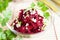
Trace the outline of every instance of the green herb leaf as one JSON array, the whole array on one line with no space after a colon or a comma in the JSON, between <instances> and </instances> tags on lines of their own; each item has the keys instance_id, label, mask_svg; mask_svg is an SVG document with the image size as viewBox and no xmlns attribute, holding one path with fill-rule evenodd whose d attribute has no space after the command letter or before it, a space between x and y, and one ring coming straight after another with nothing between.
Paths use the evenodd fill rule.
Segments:
<instances>
[{"instance_id":1,"label":"green herb leaf","mask_svg":"<svg viewBox=\"0 0 60 40\"><path fill-rule=\"evenodd\" d=\"M0 3L0 11L1 13L3 9L3 5L1 1Z\"/></svg>"},{"instance_id":2,"label":"green herb leaf","mask_svg":"<svg viewBox=\"0 0 60 40\"><path fill-rule=\"evenodd\" d=\"M0 40L2 40L2 38L1 35L2 37L2 32L0 32Z\"/></svg>"},{"instance_id":3,"label":"green herb leaf","mask_svg":"<svg viewBox=\"0 0 60 40\"><path fill-rule=\"evenodd\" d=\"M35 6L35 4L33 2L31 5L31 8L34 8Z\"/></svg>"},{"instance_id":4,"label":"green herb leaf","mask_svg":"<svg viewBox=\"0 0 60 40\"><path fill-rule=\"evenodd\" d=\"M9 30L4 30L4 32L2 28L0 28L0 40L14 40L14 39L16 36L14 33Z\"/></svg>"},{"instance_id":5,"label":"green herb leaf","mask_svg":"<svg viewBox=\"0 0 60 40\"><path fill-rule=\"evenodd\" d=\"M5 26L9 19L10 18L5 17L7 18L3 18L1 25L4 26Z\"/></svg>"},{"instance_id":6,"label":"green herb leaf","mask_svg":"<svg viewBox=\"0 0 60 40\"><path fill-rule=\"evenodd\" d=\"M16 36L12 35L8 37L9 40L13 40L13 38L16 38L14 37Z\"/></svg>"},{"instance_id":7,"label":"green herb leaf","mask_svg":"<svg viewBox=\"0 0 60 40\"><path fill-rule=\"evenodd\" d=\"M7 10L3 12L2 11L3 16L9 18L10 19L12 15L11 10L7 9L9 10Z\"/></svg>"},{"instance_id":8,"label":"green herb leaf","mask_svg":"<svg viewBox=\"0 0 60 40\"><path fill-rule=\"evenodd\" d=\"M10 10L5 10L7 11L2 12L2 14L4 17L3 19L0 15L1 20L0 18L0 22L2 26L6 26L6 22L7 23L10 18L11 20L12 14Z\"/></svg>"},{"instance_id":9,"label":"green herb leaf","mask_svg":"<svg viewBox=\"0 0 60 40\"><path fill-rule=\"evenodd\" d=\"M7 40L6 35L7 34L2 33L2 37L1 35L2 40Z\"/></svg>"},{"instance_id":10,"label":"green herb leaf","mask_svg":"<svg viewBox=\"0 0 60 40\"><path fill-rule=\"evenodd\" d=\"M1 30L0 35L0 40L7 40L6 35L3 30L2 32Z\"/></svg>"},{"instance_id":11,"label":"green herb leaf","mask_svg":"<svg viewBox=\"0 0 60 40\"><path fill-rule=\"evenodd\" d=\"M50 15L47 11L45 14L44 12L44 16L47 20L48 19Z\"/></svg>"},{"instance_id":12,"label":"green herb leaf","mask_svg":"<svg viewBox=\"0 0 60 40\"><path fill-rule=\"evenodd\" d=\"M0 23L1 23L3 19L0 15Z\"/></svg>"},{"instance_id":13,"label":"green herb leaf","mask_svg":"<svg viewBox=\"0 0 60 40\"><path fill-rule=\"evenodd\" d=\"M0 32L4 31L2 30L4 29L0 28Z\"/></svg>"},{"instance_id":14,"label":"green herb leaf","mask_svg":"<svg viewBox=\"0 0 60 40\"><path fill-rule=\"evenodd\" d=\"M5 30L5 34L6 34L8 40L11 40L17 36L12 32L9 30Z\"/></svg>"},{"instance_id":15,"label":"green herb leaf","mask_svg":"<svg viewBox=\"0 0 60 40\"><path fill-rule=\"evenodd\" d=\"M13 0L0 0L0 12L1 12L7 8L5 7L7 7L9 2Z\"/></svg>"},{"instance_id":16,"label":"green herb leaf","mask_svg":"<svg viewBox=\"0 0 60 40\"><path fill-rule=\"evenodd\" d=\"M10 3L12 0L9 0Z\"/></svg>"},{"instance_id":17,"label":"green herb leaf","mask_svg":"<svg viewBox=\"0 0 60 40\"><path fill-rule=\"evenodd\" d=\"M37 5L37 6L41 7L45 5L43 2L39 2L38 0Z\"/></svg>"},{"instance_id":18,"label":"green herb leaf","mask_svg":"<svg viewBox=\"0 0 60 40\"><path fill-rule=\"evenodd\" d=\"M44 6L43 6L41 10L44 11L48 10L48 7Z\"/></svg>"},{"instance_id":19,"label":"green herb leaf","mask_svg":"<svg viewBox=\"0 0 60 40\"><path fill-rule=\"evenodd\" d=\"M13 35L15 38L16 35L12 32L9 30L5 30L6 35L9 36Z\"/></svg>"},{"instance_id":20,"label":"green herb leaf","mask_svg":"<svg viewBox=\"0 0 60 40\"><path fill-rule=\"evenodd\" d=\"M4 31L7 36L10 36L11 35L11 31L10 30L6 30Z\"/></svg>"}]
</instances>

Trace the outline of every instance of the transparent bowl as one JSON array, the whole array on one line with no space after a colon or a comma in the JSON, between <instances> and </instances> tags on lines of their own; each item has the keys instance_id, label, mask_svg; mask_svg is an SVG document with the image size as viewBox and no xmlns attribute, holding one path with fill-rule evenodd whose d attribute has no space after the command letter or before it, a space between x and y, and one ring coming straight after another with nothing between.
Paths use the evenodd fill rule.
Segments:
<instances>
[{"instance_id":1,"label":"transparent bowl","mask_svg":"<svg viewBox=\"0 0 60 40\"><path fill-rule=\"evenodd\" d=\"M12 26L10 26L10 24L12 21L11 20L15 19L12 17L12 19L6 24L9 29L17 35L21 36L21 37L29 38L32 37L32 38L35 38L35 37L40 37L40 36L43 36L47 32L47 30L49 30L49 28L51 25L52 24L52 15L51 15L51 12L49 8L48 11L50 14L49 20L43 20L46 21L46 25L44 29L44 31L35 34L23 34L14 30ZM18 12L22 7L24 9L27 8L32 3L31 1L30 3L28 2L28 3L20 3L20 4L16 4L14 8L14 11L12 12L12 15L14 15L15 18L15 14L16 16L19 15L17 13L20 13ZM23 4L23 5L22 4ZM27 6L26 6L27 5ZM14 13L14 14L13 14ZM16 14L15 13L16 13Z\"/></svg>"}]
</instances>

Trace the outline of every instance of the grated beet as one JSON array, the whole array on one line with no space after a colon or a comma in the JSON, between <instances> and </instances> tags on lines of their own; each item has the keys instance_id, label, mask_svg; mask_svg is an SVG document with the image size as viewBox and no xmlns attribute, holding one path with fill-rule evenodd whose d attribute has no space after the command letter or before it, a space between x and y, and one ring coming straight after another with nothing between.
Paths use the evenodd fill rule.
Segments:
<instances>
[{"instance_id":1,"label":"grated beet","mask_svg":"<svg viewBox=\"0 0 60 40\"><path fill-rule=\"evenodd\" d=\"M25 12L26 8L25 10L23 9L21 9L19 13L17 20L19 21L17 22L17 24L15 19L13 23L14 23L16 24L12 26L14 26L14 30L15 30L21 33L26 34L32 34L37 33L42 31L42 28L44 24L43 21L44 18L38 14L38 11L34 9L33 11L32 9ZM19 23L18 22L22 22L19 27L15 26ZM32 14L31 14L34 10L35 12ZM33 19L35 20L32 20Z\"/></svg>"}]
</instances>

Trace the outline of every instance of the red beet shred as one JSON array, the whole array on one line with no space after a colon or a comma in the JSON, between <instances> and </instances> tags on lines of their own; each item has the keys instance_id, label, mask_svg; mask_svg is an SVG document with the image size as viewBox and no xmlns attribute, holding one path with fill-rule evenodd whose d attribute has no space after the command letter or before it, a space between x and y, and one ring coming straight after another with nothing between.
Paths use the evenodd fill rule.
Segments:
<instances>
[{"instance_id":1,"label":"red beet shred","mask_svg":"<svg viewBox=\"0 0 60 40\"><path fill-rule=\"evenodd\" d=\"M36 9L32 10L33 9L25 11L25 9L21 9L19 13L18 18L14 20L13 24L14 23L13 27L14 25L14 30L15 30L21 33L26 34L32 34L37 33L42 31L42 28L44 24L43 21L44 18L38 14L38 11ZM20 21L21 22L19 26L18 24L18 28L17 25Z\"/></svg>"}]
</instances>

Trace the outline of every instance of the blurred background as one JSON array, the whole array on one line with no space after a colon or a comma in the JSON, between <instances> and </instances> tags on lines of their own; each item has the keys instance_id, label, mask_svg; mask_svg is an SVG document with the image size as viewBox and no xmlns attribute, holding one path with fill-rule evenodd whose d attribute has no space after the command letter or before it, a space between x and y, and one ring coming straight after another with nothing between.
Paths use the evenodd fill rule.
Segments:
<instances>
[{"instance_id":1,"label":"blurred background","mask_svg":"<svg viewBox=\"0 0 60 40\"><path fill-rule=\"evenodd\" d=\"M18 13L19 10L16 10L20 8L16 8L17 7L17 5L20 5L20 3L24 3L24 2L41 1L46 4L51 9L51 11L53 11L53 15L54 17L53 17L54 18L54 22L53 23L54 23L54 27L51 29L54 30L55 27L55 31L50 34L48 34L47 38L48 38L48 40L53 40L54 39L54 40L60 40L60 32L59 29L60 29L60 0L0 0L0 40L39 40L42 39L42 40L47 40L47 39L44 38L44 36L42 36L42 38L38 39L36 38L36 39L31 38L31 39L24 38L18 36L12 32L6 27L6 24L9 21L10 18L11 20L15 18L15 16L17 16L17 14L16 13ZM54 35L52 37L48 35ZM12 14L12 13L14 13ZM52 33L54 33L52 34ZM46 36L47 34L45 36ZM55 36L57 36L55 37ZM12 18L13 17L13 18ZM11 19L12 18L12 19ZM48 36L49 36L49 37ZM50 38L49 38L50 37ZM43 38L44 38L44 39Z\"/></svg>"}]
</instances>

